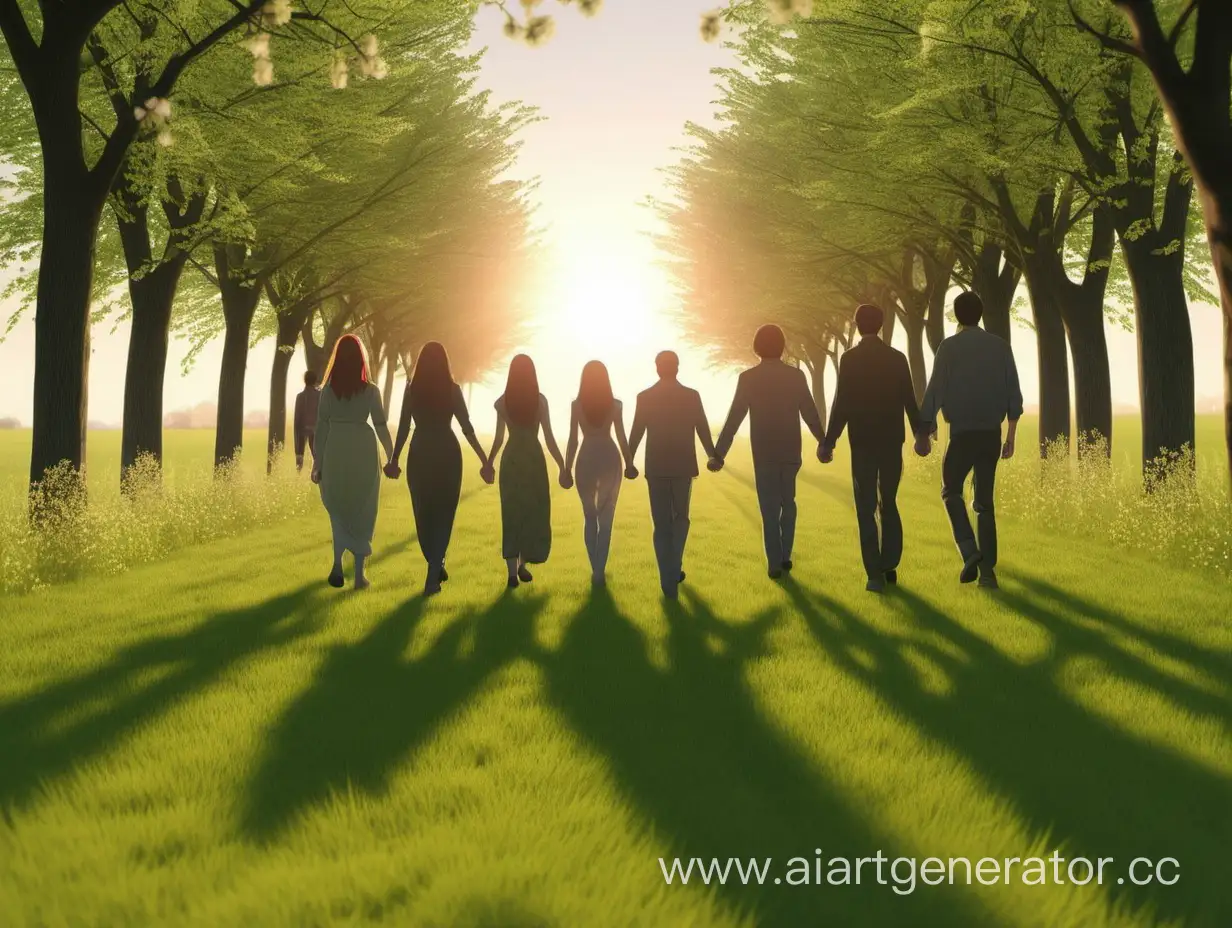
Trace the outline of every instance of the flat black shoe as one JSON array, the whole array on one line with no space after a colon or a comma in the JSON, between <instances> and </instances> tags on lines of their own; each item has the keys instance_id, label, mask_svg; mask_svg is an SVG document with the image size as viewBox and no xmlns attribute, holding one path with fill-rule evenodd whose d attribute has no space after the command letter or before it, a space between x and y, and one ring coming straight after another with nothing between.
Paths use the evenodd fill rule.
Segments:
<instances>
[{"instance_id":1,"label":"flat black shoe","mask_svg":"<svg viewBox=\"0 0 1232 928\"><path fill-rule=\"evenodd\" d=\"M443 564L440 571L439 582L443 583L448 581L449 577L448 573Z\"/></svg>"},{"instance_id":2,"label":"flat black shoe","mask_svg":"<svg viewBox=\"0 0 1232 928\"><path fill-rule=\"evenodd\" d=\"M783 572L782 570L773 569L768 571L768 575L771 580L778 580L782 578Z\"/></svg>"},{"instance_id":3,"label":"flat black shoe","mask_svg":"<svg viewBox=\"0 0 1232 928\"><path fill-rule=\"evenodd\" d=\"M686 576L685 572L681 571L679 578L678 583L681 583L685 582Z\"/></svg>"},{"instance_id":4,"label":"flat black shoe","mask_svg":"<svg viewBox=\"0 0 1232 928\"><path fill-rule=\"evenodd\" d=\"M897 585L897 574L896 569L886 570L884 575L886 583L892 585Z\"/></svg>"},{"instance_id":5,"label":"flat black shoe","mask_svg":"<svg viewBox=\"0 0 1232 928\"><path fill-rule=\"evenodd\" d=\"M978 578L979 570L979 566L982 560L982 555L977 551L966 559L959 578L961 583L966 584L972 583Z\"/></svg>"},{"instance_id":6,"label":"flat black shoe","mask_svg":"<svg viewBox=\"0 0 1232 928\"><path fill-rule=\"evenodd\" d=\"M789 559L782 562L782 570L785 572L790 572L793 568L793 561Z\"/></svg>"},{"instance_id":7,"label":"flat black shoe","mask_svg":"<svg viewBox=\"0 0 1232 928\"><path fill-rule=\"evenodd\" d=\"M340 571L332 571L329 576L327 581L330 586L336 588L342 588L345 583L344 574Z\"/></svg>"},{"instance_id":8,"label":"flat black shoe","mask_svg":"<svg viewBox=\"0 0 1232 928\"><path fill-rule=\"evenodd\" d=\"M518 577L514 576L508 578L507 585L508 589L516 589L519 585L519 581Z\"/></svg>"},{"instance_id":9,"label":"flat black shoe","mask_svg":"<svg viewBox=\"0 0 1232 928\"><path fill-rule=\"evenodd\" d=\"M533 580L533 574L523 565L519 567L517 574L518 579L522 582L528 583Z\"/></svg>"}]
</instances>

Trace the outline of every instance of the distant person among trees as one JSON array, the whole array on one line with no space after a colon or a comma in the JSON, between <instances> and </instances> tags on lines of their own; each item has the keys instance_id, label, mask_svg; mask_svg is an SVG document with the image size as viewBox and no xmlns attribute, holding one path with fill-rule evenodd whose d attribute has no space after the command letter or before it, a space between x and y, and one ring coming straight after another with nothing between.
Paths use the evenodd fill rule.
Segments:
<instances>
[{"instance_id":1,"label":"distant person among trees","mask_svg":"<svg viewBox=\"0 0 1232 928\"><path fill-rule=\"evenodd\" d=\"M502 553L507 565L509 589L534 579L527 565L545 563L549 556L552 542L551 517L551 496L546 460L538 438L541 430L549 452L564 476L565 465L552 431L547 399L540 393L534 363L528 355L520 354L511 361L505 393L496 401L497 425L492 447L483 472L485 481L492 483L495 479L495 462L508 434L508 445L501 456L499 480L502 526Z\"/></svg>"},{"instance_id":2,"label":"distant person among trees","mask_svg":"<svg viewBox=\"0 0 1232 928\"><path fill-rule=\"evenodd\" d=\"M583 368L578 394L571 407L571 420L561 484L566 490L576 484L584 515L584 539L592 571L592 584L602 587L606 581L606 566L610 550L613 520L623 478L635 479L638 475L629 447L624 426L622 403L614 397L607 368L600 361L590 361ZM580 451L578 441L579 431L582 437Z\"/></svg>"},{"instance_id":3,"label":"distant person among trees","mask_svg":"<svg viewBox=\"0 0 1232 928\"><path fill-rule=\"evenodd\" d=\"M978 579L982 587L996 588L997 538L994 504L994 485L998 461L1013 457L1017 425L1023 411L1023 399L1012 350L1007 342L979 327L984 307L978 295L967 291L954 300L954 311L960 331L941 342L935 357L932 374L922 403L915 450L922 455L930 451L930 434L935 436L938 413L943 413L951 429L942 467L942 496L963 565L959 580L967 584ZM978 524L978 544L966 507L963 485L973 472L973 504ZM1008 419L1008 428L1003 442L1001 424Z\"/></svg>"},{"instance_id":4,"label":"distant person among trees","mask_svg":"<svg viewBox=\"0 0 1232 928\"><path fill-rule=\"evenodd\" d=\"M709 457L708 468L713 472L721 470L723 463L716 452L699 392L678 383L679 358L673 351L664 351L655 356L659 382L638 395L630 439L630 457L634 457L644 435L647 441L643 470L648 482L655 551L663 594L671 600L677 597L679 584L685 580L682 561L690 525L689 515L692 483L699 473L696 455L695 434Z\"/></svg>"},{"instance_id":5,"label":"distant person among trees","mask_svg":"<svg viewBox=\"0 0 1232 928\"><path fill-rule=\"evenodd\" d=\"M804 371L781 361L787 345L784 333L777 325L763 325L753 339L753 351L762 361L740 374L728 417L716 444L716 457L724 460L745 418L749 418L755 482L762 519L769 576L775 580L791 568L797 517L796 484L802 461L801 419L806 424L819 444L823 437L823 426Z\"/></svg>"},{"instance_id":6,"label":"distant person among trees","mask_svg":"<svg viewBox=\"0 0 1232 928\"><path fill-rule=\"evenodd\" d=\"M396 442L384 473L393 480L400 476L399 460L413 425L406 470L418 542L428 567L424 595L440 593L442 583L448 580L445 561L460 498L463 471L462 450L451 426L455 420L480 461L482 471L488 467L488 460L472 426L461 388L453 379L446 349L439 342L427 342L421 350L404 393Z\"/></svg>"},{"instance_id":7,"label":"distant person among trees","mask_svg":"<svg viewBox=\"0 0 1232 928\"><path fill-rule=\"evenodd\" d=\"M329 515L333 536L334 562L328 581L332 587L341 588L344 584L342 561L344 551L350 550L355 560L354 588L358 590L371 586L364 570L365 561L370 555L379 501L381 468L377 446L378 439L388 458L392 456L392 444L380 391L370 380L367 354L358 336L349 333L338 340L326 371L319 409L312 481L320 485L322 500Z\"/></svg>"},{"instance_id":8,"label":"distant person among trees","mask_svg":"<svg viewBox=\"0 0 1232 928\"><path fill-rule=\"evenodd\" d=\"M309 368L304 375L305 388L297 395L294 408L293 425L294 446L297 472L302 471L306 445L316 460L315 438L320 398L320 391L318 387L318 374Z\"/></svg>"},{"instance_id":9,"label":"distant person among trees","mask_svg":"<svg viewBox=\"0 0 1232 928\"><path fill-rule=\"evenodd\" d=\"M904 354L886 344L880 337L885 313L876 305L866 304L857 307L854 321L862 340L842 355L839 366L837 390L826 434L818 455L823 463L832 462L834 448L846 427L849 431L853 488L862 557L867 578L866 590L881 593L887 584L895 584L903 547L903 528L896 500L903 469L902 448L905 441L904 413L914 434L920 432L921 424L908 362Z\"/></svg>"}]
</instances>

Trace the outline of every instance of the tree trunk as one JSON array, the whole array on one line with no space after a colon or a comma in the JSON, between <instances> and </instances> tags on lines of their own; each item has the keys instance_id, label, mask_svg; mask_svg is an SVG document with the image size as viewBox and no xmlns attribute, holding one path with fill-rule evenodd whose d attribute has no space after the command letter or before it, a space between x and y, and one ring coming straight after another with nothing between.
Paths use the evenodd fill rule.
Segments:
<instances>
[{"instance_id":1,"label":"tree trunk","mask_svg":"<svg viewBox=\"0 0 1232 928\"><path fill-rule=\"evenodd\" d=\"M977 256L972 272L973 290L980 296L984 306L984 323L986 330L1012 343L1011 332L1011 316L1014 297L1022 275L1020 270L1009 260L1004 260L1004 250L998 245L989 243L983 246Z\"/></svg>"},{"instance_id":2,"label":"tree trunk","mask_svg":"<svg viewBox=\"0 0 1232 928\"><path fill-rule=\"evenodd\" d=\"M252 322L261 297L260 281L238 278L234 274L243 260L242 250L231 246L215 246L215 261L222 300L225 325L224 344L218 391L215 454L215 468L227 464L242 450L246 367Z\"/></svg>"},{"instance_id":3,"label":"tree trunk","mask_svg":"<svg viewBox=\"0 0 1232 928\"><path fill-rule=\"evenodd\" d=\"M150 454L161 463L163 451L163 393L169 345L170 321L176 292L185 262L178 259L158 267L139 279L129 279L132 318L125 381L121 461L121 480L141 454Z\"/></svg>"},{"instance_id":4,"label":"tree trunk","mask_svg":"<svg viewBox=\"0 0 1232 928\"><path fill-rule=\"evenodd\" d=\"M387 418L389 417L396 374L397 363L397 359L391 350L386 352L386 364L383 391L383 405Z\"/></svg>"},{"instance_id":5,"label":"tree trunk","mask_svg":"<svg viewBox=\"0 0 1232 928\"><path fill-rule=\"evenodd\" d=\"M812 396L824 430L828 421L828 405L825 387L825 376L827 353L824 346L810 346L805 348L807 356L806 360L810 378Z\"/></svg>"},{"instance_id":6,"label":"tree trunk","mask_svg":"<svg viewBox=\"0 0 1232 928\"><path fill-rule=\"evenodd\" d=\"M1220 293L1223 316L1223 345L1225 408L1224 414L1225 446L1231 477L1232 473L1232 195L1223 203L1213 203L1206 206L1207 230Z\"/></svg>"},{"instance_id":7,"label":"tree trunk","mask_svg":"<svg viewBox=\"0 0 1232 928\"><path fill-rule=\"evenodd\" d=\"M274 456L286 443L288 373L296 344L304 323L305 310L293 308L288 311L278 313L275 351L271 371L268 432L267 437L267 473L272 473Z\"/></svg>"},{"instance_id":8,"label":"tree trunk","mask_svg":"<svg viewBox=\"0 0 1232 928\"><path fill-rule=\"evenodd\" d=\"M96 241L106 194L86 174L49 158L45 160L43 233L36 302L32 448L29 476L32 485L42 479L46 471L64 461L80 473L85 463L90 343L89 323Z\"/></svg>"},{"instance_id":9,"label":"tree trunk","mask_svg":"<svg viewBox=\"0 0 1232 928\"><path fill-rule=\"evenodd\" d=\"M928 292L927 297L925 331L930 349L935 354L945 336L945 320L946 300L957 262L957 256L949 253L938 259L926 254L924 258Z\"/></svg>"},{"instance_id":10,"label":"tree trunk","mask_svg":"<svg viewBox=\"0 0 1232 928\"><path fill-rule=\"evenodd\" d=\"M1060 439L1068 449L1070 438L1070 391L1065 329L1060 310L1058 293L1050 286L1046 276L1030 259L1026 274L1036 334L1039 368L1039 442L1042 455L1049 445Z\"/></svg>"},{"instance_id":11,"label":"tree trunk","mask_svg":"<svg viewBox=\"0 0 1232 928\"><path fill-rule=\"evenodd\" d=\"M906 315L903 320L903 325L907 339L907 355L913 387L916 397L917 403L922 402L927 383L927 373L925 364L924 345L925 319L914 315Z\"/></svg>"},{"instance_id":12,"label":"tree trunk","mask_svg":"<svg viewBox=\"0 0 1232 928\"><path fill-rule=\"evenodd\" d=\"M1144 467L1160 455L1180 451L1186 444L1192 449L1195 439L1195 385L1193 337L1184 285L1184 249L1169 254L1159 253L1152 246L1153 236L1135 240L1121 242L1134 293L1135 319L1139 359L1139 387L1142 422L1142 462Z\"/></svg>"},{"instance_id":13,"label":"tree trunk","mask_svg":"<svg viewBox=\"0 0 1232 928\"><path fill-rule=\"evenodd\" d=\"M303 326L301 331L304 349L306 368L316 373L318 378L323 377L325 365L328 359L324 347L315 343L314 334L315 311L309 313L308 317Z\"/></svg>"}]
</instances>

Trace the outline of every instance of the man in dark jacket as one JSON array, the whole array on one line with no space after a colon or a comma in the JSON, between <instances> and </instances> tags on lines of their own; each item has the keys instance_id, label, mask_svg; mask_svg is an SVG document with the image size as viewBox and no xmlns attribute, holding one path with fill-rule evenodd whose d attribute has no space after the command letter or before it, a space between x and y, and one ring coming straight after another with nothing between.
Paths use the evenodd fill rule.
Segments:
<instances>
[{"instance_id":1,"label":"man in dark jacket","mask_svg":"<svg viewBox=\"0 0 1232 928\"><path fill-rule=\"evenodd\" d=\"M716 455L720 460L725 458L746 415L750 420L750 435L756 488L762 518L769 577L777 580L784 571L790 571L797 516L796 483L802 460L801 419L820 444L823 427L805 375L801 370L781 361L787 342L783 332L777 325L764 325L756 333L752 347L762 362L740 373L730 412L716 444Z\"/></svg>"},{"instance_id":2,"label":"man in dark jacket","mask_svg":"<svg viewBox=\"0 0 1232 928\"><path fill-rule=\"evenodd\" d=\"M315 435L320 395L320 391L317 386L318 377L315 371L309 369L304 376L305 389L297 395L294 408L293 427L294 444L297 472L303 469L305 446L311 451L315 459Z\"/></svg>"},{"instance_id":3,"label":"man in dark jacket","mask_svg":"<svg viewBox=\"0 0 1232 928\"><path fill-rule=\"evenodd\" d=\"M895 583L903 546L903 530L896 499L903 468L902 447L906 438L904 415L909 419L914 434L922 427L907 360L904 354L884 343L879 335L885 321L882 309L868 303L857 308L854 320L862 340L841 356L836 394L820 456L823 464L833 460L833 449L845 428L849 429L853 486L862 556L867 576L866 590L881 593L887 582Z\"/></svg>"},{"instance_id":4,"label":"man in dark jacket","mask_svg":"<svg viewBox=\"0 0 1232 928\"><path fill-rule=\"evenodd\" d=\"M994 502L994 485L998 461L1013 457L1018 419L1023 415L1023 400L1013 352L1008 342L980 327L984 306L976 293L963 293L954 300L954 311L960 330L940 343L921 408L920 428L916 429L918 451L926 453L940 413L945 415L950 434L942 465L942 496L963 565L959 580L965 584L978 579L981 586L995 589L998 584L995 572L998 550ZM973 506L978 522L978 544L967 510L963 489L968 476L973 475ZM1009 422L1003 439L1002 422Z\"/></svg>"}]
</instances>

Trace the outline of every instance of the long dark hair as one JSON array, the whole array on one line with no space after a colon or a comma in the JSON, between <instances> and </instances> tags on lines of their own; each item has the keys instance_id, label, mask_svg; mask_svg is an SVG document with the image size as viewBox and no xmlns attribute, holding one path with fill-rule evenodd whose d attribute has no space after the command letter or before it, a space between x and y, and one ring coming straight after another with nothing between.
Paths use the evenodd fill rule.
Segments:
<instances>
[{"instance_id":1,"label":"long dark hair","mask_svg":"<svg viewBox=\"0 0 1232 928\"><path fill-rule=\"evenodd\" d=\"M536 371L533 361L528 355L520 354L514 357L510 365L504 397L507 418L512 423L524 427L531 427L536 423L539 413L539 400L540 394Z\"/></svg>"},{"instance_id":2,"label":"long dark hair","mask_svg":"<svg viewBox=\"0 0 1232 928\"><path fill-rule=\"evenodd\" d=\"M429 341L420 350L409 386L409 398L417 408L443 411L450 408L454 385L446 350L440 342Z\"/></svg>"},{"instance_id":3,"label":"long dark hair","mask_svg":"<svg viewBox=\"0 0 1232 928\"><path fill-rule=\"evenodd\" d=\"M337 341L327 368L324 380L339 399L347 399L361 392L370 381L367 354L362 342L355 334L346 334Z\"/></svg>"},{"instance_id":4,"label":"long dark hair","mask_svg":"<svg viewBox=\"0 0 1232 928\"><path fill-rule=\"evenodd\" d=\"M578 395L579 402L587 420L592 426L601 426L610 413L614 402L614 397L607 368L601 361L593 360L585 365L582 372Z\"/></svg>"}]
</instances>

